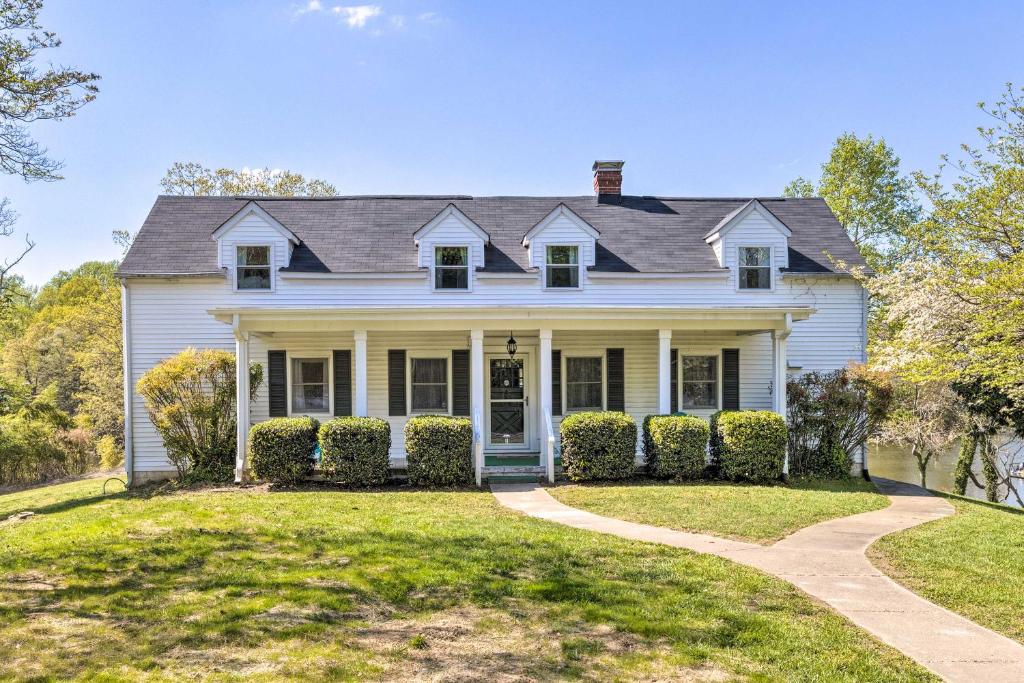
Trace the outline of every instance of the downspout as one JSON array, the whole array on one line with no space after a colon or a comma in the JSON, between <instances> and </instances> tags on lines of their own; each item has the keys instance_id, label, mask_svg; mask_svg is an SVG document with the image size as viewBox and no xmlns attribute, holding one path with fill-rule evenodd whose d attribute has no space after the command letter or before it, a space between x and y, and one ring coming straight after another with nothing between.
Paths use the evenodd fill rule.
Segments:
<instances>
[{"instance_id":1,"label":"downspout","mask_svg":"<svg viewBox=\"0 0 1024 683\"><path fill-rule=\"evenodd\" d=\"M126 279L122 279L121 288L122 321L122 345L124 421L124 456L127 486L132 488L134 481L133 423L133 391L131 371L131 348L130 303Z\"/></svg>"}]
</instances>

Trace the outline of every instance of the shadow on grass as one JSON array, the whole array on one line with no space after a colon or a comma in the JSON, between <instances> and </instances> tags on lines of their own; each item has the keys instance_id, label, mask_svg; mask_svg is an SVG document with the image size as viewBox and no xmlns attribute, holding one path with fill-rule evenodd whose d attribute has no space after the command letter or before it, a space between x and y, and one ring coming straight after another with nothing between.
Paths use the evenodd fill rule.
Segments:
<instances>
[{"instance_id":1,"label":"shadow on grass","mask_svg":"<svg viewBox=\"0 0 1024 683\"><path fill-rule=\"evenodd\" d=\"M659 479L644 476L625 480L580 482L561 482L554 487L575 486L587 488L606 489L647 486L656 487L677 487L681 489L696 488L769 489L802 491L819 491L837 493L852 493L877 492L877 487L872 483L853 476L842 479L831 479L808 477L795 477L785 481L752 482L711 479L683 480Z\"/></svg>"}]
</instances>

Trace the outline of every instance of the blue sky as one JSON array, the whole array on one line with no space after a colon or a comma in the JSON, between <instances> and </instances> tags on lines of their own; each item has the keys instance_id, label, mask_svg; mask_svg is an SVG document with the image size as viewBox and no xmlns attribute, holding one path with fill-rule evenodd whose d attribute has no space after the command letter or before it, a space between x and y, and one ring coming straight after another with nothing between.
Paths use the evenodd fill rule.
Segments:
<instances>
[{"instance_id":1,"label":"blue sky","mask_svg":"<svg viewBox=\"0 0 1024 683\"><path fill-rule=\"evenodd\" d=\"M953 152L983 121L974 104L997 97L1006 81L1024 82L1024 3L792 3L456 2L396 0L321 0L319 9L297 1L118 3L47 0L41 19L65 41L53 60L102 74L100 97L68 122L38 125L33 132L65 165L63 182L27 184L5 176L0 181L20 216L17 240L27 231L39 244L18 269L34 285L87 259L113 259L120 254L109 238L112 229L138 229L160 188L158 182L171 162L193 160L210 166L286 168L330 180L344 193L586 194L591 191L590 163L597 158L625 159L625 193L681 196L775 196L794 175L815 177L836 135L846 130L885 136L909 169L935 169L940 152ZM16 244L9 238L0 241L0 258Z\"/></svg>"}]
</instances>

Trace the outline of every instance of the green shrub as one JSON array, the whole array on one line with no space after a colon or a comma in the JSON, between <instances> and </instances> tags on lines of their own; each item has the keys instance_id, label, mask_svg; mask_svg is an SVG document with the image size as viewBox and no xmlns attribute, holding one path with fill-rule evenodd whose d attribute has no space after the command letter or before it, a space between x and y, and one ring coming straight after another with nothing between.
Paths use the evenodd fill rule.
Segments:
<instances>
[{"instance_id":1,"label":"green shrub","mask_svg":"<svg viewBox=\"0 0 1024 683\"><path fill-rule=\"evenodd\" d=\"M626 479L634 475L637 433L636 424L630 416L621 412L583 412L570 415L562 420L560 428L562 463L566 476L573 481Z\"/></svg>"},{"instance_id":2,"label":"green shrub","mask_svg":"<svg viewBox=\"0 0 1024 683\"><path fill-rule=\"evenodd\" d=\"M96 441L96 451L100 460L100 464L103 469L112 469L118 467L124 463L124 456L123 449L119 447L114 437L110 435L105 435Z\"/></svg>"},{"instance_id":3,"label":"green shrub","mask_svg":"<svg viewBox=\"0 0 1024 683\"><path fill-rule=\"evenodd\" d=\"M234 354L225 350L188 348L174 356L164 359L147 371L137 383L137 391L143 397L150 419L160 434L169 459L182 477L191 474L194 479L230 480L234 469L236 450L236 375ZM250 364L250 398L254 398L262 382L262 365Z\"/></svg>"},{"instance_id":4,"label":"green shrub","mask_svg":"<svg viewBox=\"0 0 1024 683\"><path fill-rule=\"evenodd\" d=\"M644 439L646 464L650 475L661 478L690 479L698 478L705 472L710 429L707 421L697 417L685 416L655 416L646 416L644 423Z\"/></svg>"},{"instance_id":5,"label":"green shrub","mask_svg":"<svg viewBox=\"0 0 1024 683\"><path fill-rule=\"evenodd\" d=\"M294 483L311 475L315 466L314 453L316 447L319 424L315 419L307 417L275 418L256 424L250 429L249 438L250 463L253 474L257 479L278 483Z\"/></svg>"},{"instance_id":6,"label":"green shrub","mask_svg":"<svg viewBox=\"0 0 1024 683\"><path fill-rule=\"evenodd\" d=\"M321 451L321 465L325 478L361 486L378 486L385 483L390 476L389 451L391 443L390 426L386 420L380 418L360 417L338 417L320 426L318 437Z\"/></svg>"},{"instance_id":7,"label":"green shrub","mask_svg":"<svg viewBox=\"0 0 1024 683\"><path fill-rule=\"evenodd\" d=\"M712 451L717 460L720 476L730 480L769 481L781 478L785 458L787 442L787 428L782 415L769 411L721 411L712 416L711 439Z\"/></svg>"},{"instance_id":8,"label":"green shrub","mask_svg":"<svg viewBox=\"0 0 1024 683\"><path fill-rule=\"evenodd\" d=\"M436 415L411 417L406 424L404 432L407 455L409 480L412 485L447 486L467 484L474 482L474 470L472 458L472 448L473 434L471 421L467 418Z\"/></svg>"}]
</instances>

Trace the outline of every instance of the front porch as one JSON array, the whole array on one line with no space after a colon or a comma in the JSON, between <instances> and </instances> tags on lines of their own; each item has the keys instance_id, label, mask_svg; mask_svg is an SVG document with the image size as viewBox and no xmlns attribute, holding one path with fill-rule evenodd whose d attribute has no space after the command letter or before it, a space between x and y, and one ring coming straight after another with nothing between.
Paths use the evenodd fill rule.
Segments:
<instances>
[{"instance_id":1,"label":"front porch","mask_svg":"<svg viewBox=\"0 0 1024 683\"><path fill-rule=\"evenodd\" d=\"M472 420L474 469L478 485L490 477L528 476L553 481L559 468L558 427L563 415L582 410L617 410L627 412L640 425L646 415L681 411L705 417L720 409L770 409L785 414L786 347L792 324L813 314L810 308L649 309L365 309L214 309L210 313L233 328L239 370L257 362L265 367L265 388L250 402L247 372L238 374L238 447L235 476L240 482L246 471L246 442L250 424L276 416L309 415L323 421L337 415L375 416L389 420L392 436L391 465L398 470L406 466L403 429L409 417L418 414L463 415ZM510 354L509 337L515 340L514 356Z\"/></svg>"}]
</instances>

